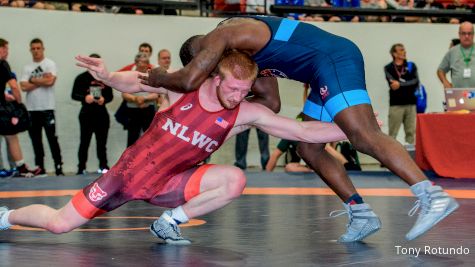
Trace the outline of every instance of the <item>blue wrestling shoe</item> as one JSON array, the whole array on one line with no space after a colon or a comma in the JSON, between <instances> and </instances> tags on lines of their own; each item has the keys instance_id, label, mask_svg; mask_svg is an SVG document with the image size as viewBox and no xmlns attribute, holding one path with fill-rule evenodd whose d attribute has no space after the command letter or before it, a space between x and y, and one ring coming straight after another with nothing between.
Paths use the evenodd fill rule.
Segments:
<instances>
[{"instance_id":1,"label":"blue wrestling shoe","mask_svg":"<svg viewBox=\"0 0 475 267\"><path fill-rule=\"evenodd\" d=\"M409 211L408 215L413 216L420 207L420 211L418 217L413 227L406 235L406 240L413 240L429 230L439 222L457 209L459 205L455 199L450 196L439 186L430 186L418 194L413 189L413 193L419 198L416 202L414 207Z\"/></svg>"},{"instance_id":2,"label":"blue wrestling shoe","mask_svg":"<svg viewBox=\"0 0 475 267\"><path fill-rule=\"evenodd\" d=\"M167 210L161 215L159 219L155 220L150 227L150 230L153 235L162 240L167 244L180 245L187 245L191 244L191 241L182 237L181 232L179 227L171 216L171 211Z\"/></svg>"},{"instance_id":3,"label":"blue wrestling shoe","mask_svg":"<svg viewBox=\"0 0 475 267\"><path fill-rule=\"evenodd\" d=\"M332 217L336 217L340 216L344 214L348 214L349 219L349 223L347 225L347 230L338 240L338 242L351 242L360 241L364 239L370 235L378 231L381 227L381 223L379 217L374 213L369 204L364 203L360 204L355 204L351 205L347 204L343 204L345 208L345 210L332 211L329 216ZM333 213L338 213L334 216Z\"/></svg>"}]
</instances>

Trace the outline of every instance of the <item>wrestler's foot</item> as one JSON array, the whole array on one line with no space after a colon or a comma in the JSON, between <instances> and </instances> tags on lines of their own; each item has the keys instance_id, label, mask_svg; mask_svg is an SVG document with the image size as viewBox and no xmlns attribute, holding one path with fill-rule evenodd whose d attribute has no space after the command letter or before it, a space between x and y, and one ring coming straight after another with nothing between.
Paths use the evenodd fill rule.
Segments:
<instances>
[{"instance_id":1,"label":"wrestler's foot","mask_svg":"<svg viewBox=\"0 0 475 267\"><path fill-rule=\"evenodd\" d=\"M191 244L191 241L182 237L181 232L179 227L176 223L171 216L171 211L167 210L161 215L159 219L155 220L150 227L150 232L158 238L162 240L168 244L179 245L187 245Z\"/></svg>"},{"instance_id":2,"label":"wrestler's foot","mask_svg":"<svg viewBox=\"0 0 475 267\"><path fill-rule=\"evenodd\" d=\"M406 235L406 240L413 240L429 230L443 219L449 215L459 207L459 205L455 199L451 197L439 186L430 185L421 192L414 192L413 187L411 189L415 195L419 198L416 202L414 207L409 211L408 215L413 216L418 209L421 208L416 222L411 230Z\"/></svg>"},{"instance_id":3,"label":"wrestler's foot","mask_svg":"<svg viewBox=\"0 0 475 267\"><path fill-rule=\"evenodd\" d=\"M6 217L9 212L8 208L6 207L0 207L0 230L6 230L10 228L11 226L8 222L7 218Z\"/></svg>"},{"instance_id":4,"label":"wrestler's foot","mask_svg":"<svg viewBox=\"0 0 475 267\"><path fill-rule=\"evenodd\" d=\"M364 239L370 235L378 231L381 227L381 223L379 217L374 213L369 204L363 203L361 204L355 204L351 205L347 204L343 204L345 208L345 210L334 211L330 213L330 217L336 217L344 214L348 214L349 219L349 223L347 225L347 230L338 240L338 242L351 242L360 241ZM333 215L334 212L340 212L339 214Z\"/></svg>"}]
</instances>

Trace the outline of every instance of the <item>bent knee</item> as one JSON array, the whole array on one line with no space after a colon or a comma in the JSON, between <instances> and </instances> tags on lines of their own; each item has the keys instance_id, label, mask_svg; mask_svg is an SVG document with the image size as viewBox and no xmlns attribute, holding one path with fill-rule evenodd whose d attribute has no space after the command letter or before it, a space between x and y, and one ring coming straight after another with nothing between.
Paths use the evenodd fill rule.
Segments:
<instances>
[{"instance_id":1,"label":"bent knee","mask_svg":"<svg viewBox=\"0 0 475 267\"><path fill-rule=\"evenodd\" d=\"M310 155L314 155L319 153L323 151L324 149L326 144L322 144L310 143L299 142L297 146L297 152L301 157L305 158Z\"/></svg>"},{"instance_id":2,"label":"bent knee","mask_svg":"<svg viewBox=\"0 0 475 267\"><path fill-rule=\"evenodd\" d=\"M227 196L231 198L235 198L239 197L242 193L246 185L246 177L244 173L240 168L234 167L227 172L226 177L226 192Z\"/></svg>"},{"instance_id":3,"label":"bent knee","mask_svg":"<svg viewBox=\"0 0 475 267\"><path fill-rule=\"evenodd\" d=\"M52 220L48 223L47 228L47 230L55 234L61 234L70 232L75 228L63 220Z\"/></svg>"}]
</instances>

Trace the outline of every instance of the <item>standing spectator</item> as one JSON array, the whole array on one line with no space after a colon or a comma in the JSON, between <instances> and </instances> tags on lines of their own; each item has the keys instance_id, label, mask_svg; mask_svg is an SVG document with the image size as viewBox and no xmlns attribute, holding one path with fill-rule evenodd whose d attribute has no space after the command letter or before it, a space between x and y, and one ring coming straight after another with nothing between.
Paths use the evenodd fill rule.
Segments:
<instances>
[{"instance_id":1,"label":"standing spectator","mask_svg":"<svg viewBox=\"0 0 475 267\"><path fill-rule=\"evenodd\" d=\"M161 49L158 53L158 63L159 67L164 68L167 72L171 72L175 71L170 68L171 64L171 54L169 50L165 49ZM162 110L168 107L169 107L169 101L168 96L163 94L159 94L158 96L157 103L159 110Z\"/></svg>"},{"instance_id":2,"label":"standing spectator","mask_svg":"<svg viewBox=\"0 0 475 267\"><path fill-rule=\"evenodd\" d=\"M406 60L406 52L403 44L397 43L392 46L390 51L393 61L384 67L385 75L389 85L390 100L389 115L388 119L389 123L389 135L394 138L396 138L401 124L403 124L405 133L405 141L409 144L414 144L416 124L416 99L415 92L419 84L417 68L415 64Z\"/></svg>"},{"instance_id":3,"label":"standing spectator","mask_svg":"<svg viewBox=\"0 0 475 267\"><path fill-rule=\"evenodd\" d=\"M235 156L236 162L235 160L234 166L238 167L244 170L247 168L247 161L246 161L248 145L250 130L252 129L248 129L236 135L235 152ZM257 128L256 129L260 154L260 161L262 170L265 170L270 157L269 148L269 135ZM252 95L251 92L248 97Z\"/></svg>"},{"instance_id":4,"label":"standing spectator","mask_svg":"<svg viewBox=\"0 0 475 267\"><path fill-rule=\"evenodd\" d=\"M144 42L139 45L138 52L144 54L149 58L151 57L153 50L152 46L148 43ZM136 70L136 63L134 62L130 64L126 66L125 66L118 71L127 71ZM151 69L155 67L151 64L148 65L149 69Z\"/></svg>"},{"instance_id":5,"label":"standing spectator","mask_svg":"<svg viewBox=\"0 0 475 267\"><path fill-rule=\"evenodd\" d=\"M169 50L165 49L161 49L158 53L158 65L168 71L170 69L171 61L171 54Z\"/></svg>"},{"instance_id":6,"label":"standing spectator","mask_svg":"<svg viewBox=\"0 0 475 267\"><path fill-rule=\"evenodd\" d=\"M131 146L141 136L141 132L145 132L147 130L151 123L155 114L156 108L156 102L158 98L158 93L138 92L132 94L126 93L122 93L123 100L127 101L128 113L130 120L128 126L128 134L127 147ZM138 53L135 58L136 71L146 73L149 68L149 57L144 53Z\"/></svg>"},{"instance_id":7,"label":"standing spectator","mask_svg":"<svg viewBox=\"0 0 475 267\"><path fill-rule=\"evenodd\" d=\"M456 45L449 50L445 55L437 70L437 75L445 89L450 88L475 88L475 57L473 41L474 35L474 29L472 23L468 22L463 22L459 28L459 34L460 44ZM446 73L450 71L451 73L451 83L447 80Z\"/></svg>"},{"instance_id":8,"label":"standing spectator","mask_svg":"<svg viewBox=\"0 0 475 267\"><path fill-rule=\"evenodd\" d=\"M82 102L82 107L79 115L80 129L80 144L78 154L78 170L76 174L80 175L87 174L86 167L89 145L93 134L95 134L96 142L96 150L99 163L99 168L98 173L106 173L109 169L107 158L107 151L106 147L110 122L109 115L105 105L113 100L112 88L95 79L90 73L86 71L78 75L75 80L71 96L72 99ZM100 58L98 54L93 54L89 57Z\"/></svg>"},{"instance_id":9,"label":"standing spectator","mask_svg":"<svg viewBox=\"0 0 475 267\"><path fill-rule=\"evenodd\" d=\"M60 148L56 134L55 103L54 85L56 80L57 70L56 64L50 59L45 57L44 52L44 48L42 40L35 38L30 43L30 51L32 55L33 62L24 67L20 82L22 90L26 92L26 105L28 109L32 123L29 133L32 143L35 155L35 164L41 168L41 174L45 174L44 159L44 149L42 141L42 130L44 127L54 162L56 175L64 175L62 168L62 158Z\"/></svg>"},{"instance_id":10,"label":"standing spectator","mask_svg":"<svg viewBox=\"0 0 475 267\"><path fill-rule=\"evenodd\" d=\"M15 101L21 104L21 94L16 80L12 74L10 67L7 61L8 55L8 42L4 39L0 38L0 105L6 105L6 102L11 101ZM9 134L5 136L9 154L15 163L18 175L24 177L32 177L40 174L41 169L29 170L24 161L19 141L17 134ZM10 88L11 93L4 94L7 83ZM0 130L0 134L6 130L3 126ZM0 117L0 121L6 118ZM12 175L10 172L8 176Z\"/></svg>"},{"instance_id":11,"label":"standing spectator","mask_svg":"<svg viewBox=\"0 0 475 267\"><path fill-rule=\"evenodd\" d=\"M235 156L236 160L234 166L238 167L244 170L247 168L246 155L247 157L248 141L250 132L250 128L236 135L235 152ZM262 170L265 170L268 161L270 156L269 149L269 138L268 134L256 128L258 140L260 155L260 159Z\"/></svg>"}]
</instances>

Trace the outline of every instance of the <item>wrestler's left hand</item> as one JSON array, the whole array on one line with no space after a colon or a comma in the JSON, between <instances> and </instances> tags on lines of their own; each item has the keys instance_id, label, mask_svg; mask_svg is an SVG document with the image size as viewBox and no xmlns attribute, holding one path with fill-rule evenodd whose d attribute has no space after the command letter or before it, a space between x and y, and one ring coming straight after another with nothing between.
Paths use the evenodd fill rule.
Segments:
<instances>
[{"instance_id":1,"label":"wrestler's left hand","mask_svg":"<svg viewBox=\"0 0 475 267\"><path fill-rule=\"evenodd\" d=\"M110 74L105 65L103 60L100 58L94 58L86 56L79 55L74 58L77 60L76 65L80 67L86 68L93 77L97 80L103 81L107 81L109 78Z\"/></svg>"}]
</instances>

